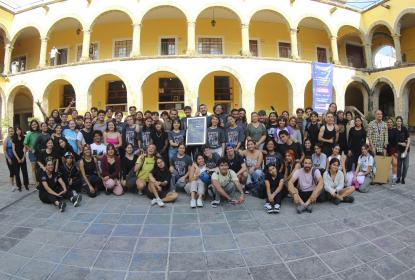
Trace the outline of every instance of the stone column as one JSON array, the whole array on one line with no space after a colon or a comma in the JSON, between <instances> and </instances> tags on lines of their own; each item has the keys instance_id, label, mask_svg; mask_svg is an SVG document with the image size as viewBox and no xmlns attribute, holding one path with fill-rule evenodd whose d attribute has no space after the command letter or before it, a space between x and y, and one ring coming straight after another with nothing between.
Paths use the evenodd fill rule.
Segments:
<instances>
[{"instance_id":1,"label":"stone column","mask_svg":"<svg viewBox=\"0 0 415 280\"><path fill-rule=\"evenodd\" d=\"M3 74L4 75L6 76L7 75L10 73L10 68L11 58L13 47L12 47L10 42L6 42L5 47L4 65Z\"/></svg>"},{"instance_id":2,"label":"stone column","mask_svg":"<svg viewBox=\"0 0 415 280\"><path fill-rule=\"evenodd\" d=\"M81 61L89 61L90 59L90 55L89 53L90 49L90 45L91 31L89 30L83 30L83 37L82 50Z\"/></svg>"},{"instance_id":3,"label":"stone column","mask_svg":"<svg viewBox=\"0 0 415 280\"><path fill-rule=\"evenodd\" d=\"M399 34L394 34L393 37L394 44L395 48L396 56L396 64L398 65L402 64L402 57L401 48L400 39L401 35Z\"/></svg>"},{"instance_id":4,"label":"stone column","mask_svg":"<svg viewBox=\"0 0 415 280\"><path fill-rule=\"evenodd\" d=\"M186 54L190 56L195 55L196 51L196 47L195 36L196 36L195 31L196 22L192 21L188 22L187 23L187 47Z\"/></svg>"},{"instance_id":5,"label":"stone column","mask_svg":"<svg viewBox=\"0 0 415 280\"><path fill-rule=\"evenodd\" d=\"M373 68L372 55L372 45L370 43L366 43L365 46L365 52L366 64L366 68L370 69Z\"/></svg>"},{"instance_id":6,"label":"stone column","mask_svg":"<svg viewBox=\"0 0 415 280\"><path fill-rule=\"evenodd\" d=\"M48 39L50 38L45 37L47 38L41 38L40 56L39 57L39 67L41 68L46 66L46 62L47 58L46 59L47 53L47 49Z\"/></svg>"},{"instance_id":7,"label":"stone column","mask_svg":"<svg viewBox=\"0 0 415 280\"><path fill-rule=\"evenodd\" d=\"M291 53L292 59L296 60L300 59L298 50L298 46L297 35L298 29L294 28L291 28L290 31L291 49Z\"/></svg>"},{"instance_id":8,"label":"stone column","mask_svg":"<svg viewBox=\"0 0 415 280\"><path fill-rule=\"evenodd\" d=\"M251 55L250 51L249 42L249 24L241 24L241 31L242 37L241 35L242 41L242 47L241 54L244 56L249 56Z\"/></svg>"},{"instance_id":9,"label":"stone column","mask_svg":"<svg viewBox=\"0 0 415 280\"><path fill-rule=\"evenodd\" d=\"M337 37L338 36L331 36L331 45L332 55L333 63L336 64L340 64L339 56L338 52Z\"/></svg>"},{"instance_id":10,"label":"stone column","mask_svg":"<svg viewBox=\"0 0 415 280\"><path fill-rule=\"evenodd\" d=\"M131 57L137 57L141 55L141 45L140 47L141 41L141 24L133 24L132 46Z\"/></svg>"}]
</instances>

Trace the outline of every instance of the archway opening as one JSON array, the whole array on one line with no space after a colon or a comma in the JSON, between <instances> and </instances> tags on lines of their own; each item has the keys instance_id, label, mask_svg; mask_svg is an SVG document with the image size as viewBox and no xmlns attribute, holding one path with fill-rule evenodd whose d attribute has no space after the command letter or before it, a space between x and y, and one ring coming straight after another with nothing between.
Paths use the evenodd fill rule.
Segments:
<instances>
[{"instance_id":1,"label":"archway opening","mask_svg":"<svg viewBox=\"0 0 415 280\"><path fill-rule=\"evenodd\" d=\"M268 73L261 77L258 81L256 85L255 94L255 109L256 111L260 110L273 111L273 107L279 115L284 110L291 112L293 111L292 105L292 87L289 81L283 75L276 73Z\"/></svg>"},{"instance_id":2,"label":"archway opening","mask_svg":"<svg viewBox=\"0 0 415 280\"><path fill-rule=\"evenodd\" d=\"M305 108L310 107L312 108L313 106L313 87L312 78L307 84L305 89L304 96L304 106ZM332 102L336 102L336 94L334 86L332 89ZM329 105L328 103L327 106Z\"/></svg>"},{"instance_id":3,"label":"archway opening","mask_svg":"<svg viewBox=\"0 0 415 280\"><path fill-rule=\"evenodd\" d=\"M175 7L169 6L160 6L162 7L157 7L147 12L142 21L141 38L141 53L146 56L169 55L181 55L186 54L187 42L187 20L185 15L182 11Z\"/></svg>"},{"instance_id":4,"label":"archway opening","mask_svg":"<svg viewBox=\"0 0 415 280\"><path fill-rule=\"evenodd\" d=\"M415 48L413 42L413 38L415 38L415 13L408 13L401 17L398 28L397 32L401 35L400 39L401 45L402 61L404 62L411 63L415 62Z\"/></svg>"},{"instance_id":5,"label":"archway opening","mask_svg":"<svg viewBox=\"0 0 415 280\"><path fill-rule=\"evenodd\" d=\"M326 63L332 62L331 50L330 33L329 29L325 23L319 19L310 17L306 18L302 19L298 26L298 40L300 57L305 60L312 61L316 61Z\"/></svg>"},{"instance_id":6,"label":"archway opening","mask_svg":"<svg viewBox=\"0 0 415 280\"><path fill-rule=\"evenodd\" d=\"M401 104L403 108L402 116L405 120L406 119L408 126L412 128L410 129L415 129L415 78L409 80L404 87L402 97L402 101L400 101L404 104Z\"/></svg>"},{"instance_id":7,"label":"archway opening","mask_svg":"<svg viewBox=\"0 0 415 280\"><path fill-rule=\"evenodd\" d=\"M363 84L359 82L355 81L348 85L346 89L345 96L345 105L346 107L351 106L356 107L360 112L364 113L366 112L365 99L364 97L367 93Z\"/></svg>"},{"instance_id":8,"label":"archway opening","mask_svg":"<svg viewBox=\"0 0 415 280\"><path fill-rule=\"evenodd\" d=\"M338 37L337 41L338 47L339 57L341 64L357 68L365 68L366 66L365 51L362 39L362 35L359 30L351 26L344 26L339 29L337 36Z\"/></svg>"},{"instance_id":9,"label":"archway opening","mask_svg":"<svg viewBox=\"0 0 415 280\"><path fill-rule=\"evenodd\" d=\"M66 64L68 63L79 62L82 54L83 29L81 23L77 19L73 18L64 18L55 23L50 29L48 33L48 57L49 65L53 66ZM58 51L54 60L51 56L51 50L54 46Z\"/></svg>"},{"instance_id":10,"label":"archway opening","mask_svg":"<svg viewBox=\"0 0 415 280\"><path fill-rule=\"evenodd\" d=\"M4 30L0 29L0 73L3 73L4 69L4 61L6 49L5 50L6 38Z\"/></svg>"},{"instance_id":11,"label":"archway opening","mask_svg":"<svg viewBox=\"0 0 415 280\"><path fill-rule=\"evenodd\" d=\"M170 72L165 71L161 71L151 74L145 81L142 86L143 106L146 110L157 111L161 111L173 109L182 110L184 107L184 99L185 93L183 85L180 79L174 74Z\"/></svg>"},{"instance_id":12,"label":"archway opening","mask_svg":"<svg viewBox=\"0 0 415 280\"><path fill-rule=\"evenodd\" d=\"M94 21L91 28L91 41L89 55L93 60L102 59L107 59L129 57L132 50L132 35L133 29L132 24L132 20L129 15L124 12L115 10L115 11L106 12L98 16Z\"/></svg>"},{"instance_id":13,"label":"archway opening","mask_svg":"<svg viewBox=\"0 0 415 280\"><path fill-rule=\"evenodd\" d=\"M199 14L196 23L196 34L197 50L198 54L207 55L240 55L242 46L241 31L241 21L237 14L229 9L224 7L215 6L206 9Z\"/></svg>"},{"instance_id":14,"label":"archway opening","mask_svg":"<svg viewBox=\"0 0 415 280\"><path fill-rule=\"evenodd\" d=\"M29 121L33 116L33 96L31 92L28 88L24 86L20 86L12 91L10 98L11 98L11 102L9 102L9 108L12 109L10 116L13 118L13 126L19 126L24 131L28 131L29 127Z\"/></svg>"},{"instance_id":15,"label":"archway opening","mask_svg":"<svg viewBox=\"0 0 415 280\"><path fill-rule=\"evenodd\" d=\"M71 83L65 80L61 79L51 82L53 83L49 84L44 93L43 102L42 106L47 109L48 115L53 111L51 110L57 109L62 112L69 106L72 100L76 102L76 98L75 91ZM76 103L75 103L72 109L76 109Z\"/></svg>"},{"instance_id":16,"label":"archway opening","mask_svg":"<svg viewBox=\"0 0 415 280\"><path fill-rule=\"evenodd\" d=\"M372 46L372 51L374 66L376 68L382 68L394 66L396 62L396 54L395 50L394 43L391 32L386 26L381 24L374 27L370 33Z\"/></svg>"},{"instance_id":17,"label":"archway opening","mask_svg":"<svg viewBox=\"0 0 415 280\"><path fill-rule=\"evenodd\" d=\"M89 89L88 96L88 108L92 107L96 107L99 109L105 109L112 108L113 111L127 112L127 88L124 82L118 76L111 74L107 74L99 77L94 80Z\"/></svg>"},{"instance_id":18,"label":"archway opening","mask_svg":"<svg viewBox=\"0 0 415 280\"><path fill-rule=\"evenodd\" d=\"M20 31L17 36L13 42L13 47L11 59L10 71L12 74L36 68L39 64L40 48L40 34L36 28L32 27L27 27Z\"/></svg>"},{"instance_id":19,"label":"archway opening","mask_svg":"<svg viewBox=\"0 0 415 280\"><path fill-rule=\"evenodd\" d=\"M374 109L380 109L383 113L384 117L394 117L395 115L395 105L394 94L393 90L389 84L384 82L379 82L375 87L375 98L377 98L377 104L375 104Z\"/></svg>"},{"instance_id":20,"label":"archway opening","mask_svg":"<svg viewBox=\"0 0 415 280\"><path fill-rule=\"evenodd\" d=\"M212 110L214 105L221 104L225 112L229 112L233 108L240 108L241 94L242 91L240 83L236 77L230 73L225 71L216 71L210 73L203 78L199 86L199 104L206 104L209 110Z\"/></svg>"},{"instance_id":21,"label":"archway opening","mask_svg":"<svg viewBox=\"0 0 415 280\"><path fill-rule=\"evenodd\" d=\"M291 47L289 26L286 19L280 14L271 10L262 10L255 13L252 17L249 24L250 42L250 51L252 56L270 57L291 58Z\"/></svg>"}]
</instances>

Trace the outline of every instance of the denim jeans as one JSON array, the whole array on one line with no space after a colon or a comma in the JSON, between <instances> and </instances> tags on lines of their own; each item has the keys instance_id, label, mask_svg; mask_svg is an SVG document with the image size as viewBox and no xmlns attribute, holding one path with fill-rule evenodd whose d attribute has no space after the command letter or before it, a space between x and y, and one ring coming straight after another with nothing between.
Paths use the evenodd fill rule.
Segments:
<instances>
[{"instance_id":1,"label":"denim jeans","mask_svg":"<svg viewBox=\"0 0 415 280\"><path fill-rule=\"evenodd\" d=\"M402 152L398 152L398 164L397 177L400 178L405 179L407 174L407 171L409 167L409 154L408 152L406 156L403 160L401 157Z\"/></svg>"}]
</instances>

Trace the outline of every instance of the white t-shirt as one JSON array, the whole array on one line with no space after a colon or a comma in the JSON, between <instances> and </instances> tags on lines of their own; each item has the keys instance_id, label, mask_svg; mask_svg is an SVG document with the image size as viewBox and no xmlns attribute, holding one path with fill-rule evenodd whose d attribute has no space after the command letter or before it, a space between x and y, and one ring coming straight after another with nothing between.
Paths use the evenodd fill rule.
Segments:
<instances>
[{"instance_id":1,"label":"white t-shirt","mask_svg":"<svg viewBox=\"0 0 415 280\"><path fill-rule=\"evenodd\" d=\"M52 48L50 52L50 58L55 58L58 51L56 48Z\"/></svg>"},{"instance_id":2,"label":"white t-shirt","mask_svg":"<svg viewBox=\"0 0 415 280\"><path fill-rule=\"evenodd\" d=\"M373 167L374 163L374 158L369 153L367 156L361 155L358 159L358 163L360 166L360 170L358 171L367 172L368 170L368 166Z\"/></svg>"},{"instance_id":3,"label":"white t-shirt","mask_svg":"<svg viewBox=\"0 0 415 280\"><path fill-rule=\"evenodd\" d=\"M101 156L106 154L106 149L107 149L106 145L102 143L98 145L95 143L93 143L89 146L91 147L92 155L95 156Z\"/></svg>"}]
</instances>

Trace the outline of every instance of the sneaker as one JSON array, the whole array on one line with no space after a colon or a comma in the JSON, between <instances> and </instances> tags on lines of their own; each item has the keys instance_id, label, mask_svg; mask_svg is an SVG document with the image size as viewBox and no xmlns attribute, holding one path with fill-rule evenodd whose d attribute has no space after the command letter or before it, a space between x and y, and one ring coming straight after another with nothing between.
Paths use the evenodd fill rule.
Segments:
<instances>
[{"instance_id":1,"label":"sneaker","mask_svg":"<svg viewBox=\"0 0 415 280\"><path fill-rule=\"evenodd\" d=\"M312 206L311 204L309 205L304 209L308 212L311 213L312 213L312 209L313 211Z\"/></svg>"},{"instance_id":2,"label":"sneaker","mask_svg":"<svg viewBox=\"0 0 415 280\"><path fill-rule=\"evenodd\" d=\"M350 196L346 196L348 197L344 197L342 202L347 203L353 203L354 201L354 197Z\"/></svg>"},{"instance_id":3,"label":"sneaker","mask_svg":"<svg viewBox=\"0 0 415 280\"><path fill-rule=\"evenodd\" d=\"M18 187L18 191L21 192L22 192L22 188L20 187Z\"/></svg>"},{"instance_id":4,"label":"sneaker","mask_svg":"<svg viewBox=\"0 0 415 280\"><path fill-rule=\"evenodd\" d=\"M274 213L274 209L270 208L272 209L268 209L266 212L269 214L273 214Z\"/></svg>"},{"instance_id":5,"label":"sneaker","mask_svg":"<svg viewBox=\"0 0 415 280\"><path fill-rule=\"evenodd\" d=\"M58 207L60 212L64 212L66 207L66 203L61 201L61 203L60 201Z\"/></svg>"},{"instance_id":6,"label":"sneaker","mask_svg":"<svg viewBox=\"0 0 415 280\"><path fill-rule=\"evenodd\" d=\"M396 179L394 176L391 181L391 185L394 186L396 183Z\"/></svg>"},{"instance_id":7,"label":"sneaker","mask_svg":"<svg viewBox=\"0 0 415 280\"><path fill-rule=\"evenodd\" d=\"M402 179L401 182L403 184L405 184L405 179Z\"/></svg>"},{"instance_id":8,"label":"sneaker","mask_svg":"<svg viewBox=\"0 0 415 280\"><path fill-rule=\"evenodd\" d=\"M305 208L304 204L300 204L302 205L298 205L296 208L297 213L300 214L307 209Z\"/></svg>"},{"instance_id":9,"label":"sneaker","mask_svg":"<svg viewBox=\"0 0 415 280\"><path fill-rule=\"evenodd\" d=\"M203 207L203 200L200 198L198 198L196 202L197 207Z\"/></svg>"},{"instance_id":10,"label":"sneaker","mask_svg":"<svg viewBox=\"0 0 415 280\"><path fill-rule=\"evenodd\" d=\"M80 206L80 204L82 200L82 195L80 194L78 194L74 197L73 202L73 206L76 207Z\"/></svg>"},{"instance_id":11,"label":"sneaker","mask_svg":"<svg viewBox=\"0 0 415 280\"><path fill-rule=\"evenodd\" d=\"M264 206L265 210L268 210L266 211L271 210L272 210L273 207L272 206L270 203L265 203Z\"/></svg>"},{"instance_id":12,"label":"sneaker","mask_svg":"<svg viewBox=\"0 0 415 280\"><path fill-rule=\"evenodd\" d=\"M340 200L336 198L336 199L333 200L333 204L338 205L342 202Z\"/></svg>"},{"instance_id":13,"label":"sneaker","mask_svg":"<svg viewBox=\"0 0 415 280\"><path fill-rule=\"evenodd\" d=\"M157 199L155 198L151 200L151 206L155 206L153 205L157 204Z\"/></svg>"},{"instance_id":14,"label":"sneaker","mask_svg":"<svg viewBox=\"0 0 415 280\"><path fill-rule=\"evenodd\" d=\"M156 202L159 207L164 207L165 204L164 203L162 200L163 199L158 198L157 200L156 198Z\"/></svg>"},{"instance_id":15,"label":"sneaker","mask_svg":"<svg viewBox=\"0 0 415 280\"><path fill-rule=\"evenodd\" d=\"M279 204L275 204L274 207L273 211L275 212L273 213L279 213L280 211L280 205Z\"/></svg>"},{"instance_id":16,"label":"sneaker","mask_svg":"<svg viewBox=\"0 0 415 280\"><path fill-rule=\"evenodd\" d=\"M196 208L196 200L195 199L191 199L190 203L190 207L192 208Z\"/></svg>"},{"instance_id":17,"label":"sneaker","mask_svg":"<svg viewBox=\"0 0 415 280\"><path fill-rule=\"evenodd\" d=\"M139 190L141 191L138 191L138 195L143 196L143 191Z\"/></svg>"},{"instance_id":18,"label":"sneaker","mask_svg":"<svg viewBox=\"0 0 415 280\"><path fill-rule=\"evenodd\" d=\"M396 182L396 184L400 184L401 183L401 179L399 177Z\"/></svg>"},{"instance_id":19,"label":"sneaker","mask_svg":"<svg viewBox=\"0 0 415 280\"><path fill-rule=\"evenodd\" d=\"M218 207L220 205L220 201L218 200L214 200L211 202L211 206L214 208Z\"/></svg>"},{"instance_id":20,"label":"sneaker","mask_svg":"<svg viewBox=\"0 0 415 280\"><path fill-rule=\"evenodd\" d=\"M13 192L14 192L19 189L15 186L13 186L11 190ZM21 188L20 187L20 189L21 189Z\"/></svg>"},{"instance_id":21,"label":"sneaker","mask_svg":"<svg viewBox=\"0 0 415 280\"><path fill-rule=\"evenodd\" d=\"M25 188L28 192L29 190L29 186L25 186Z\"/></svg>"}]
</instances>

